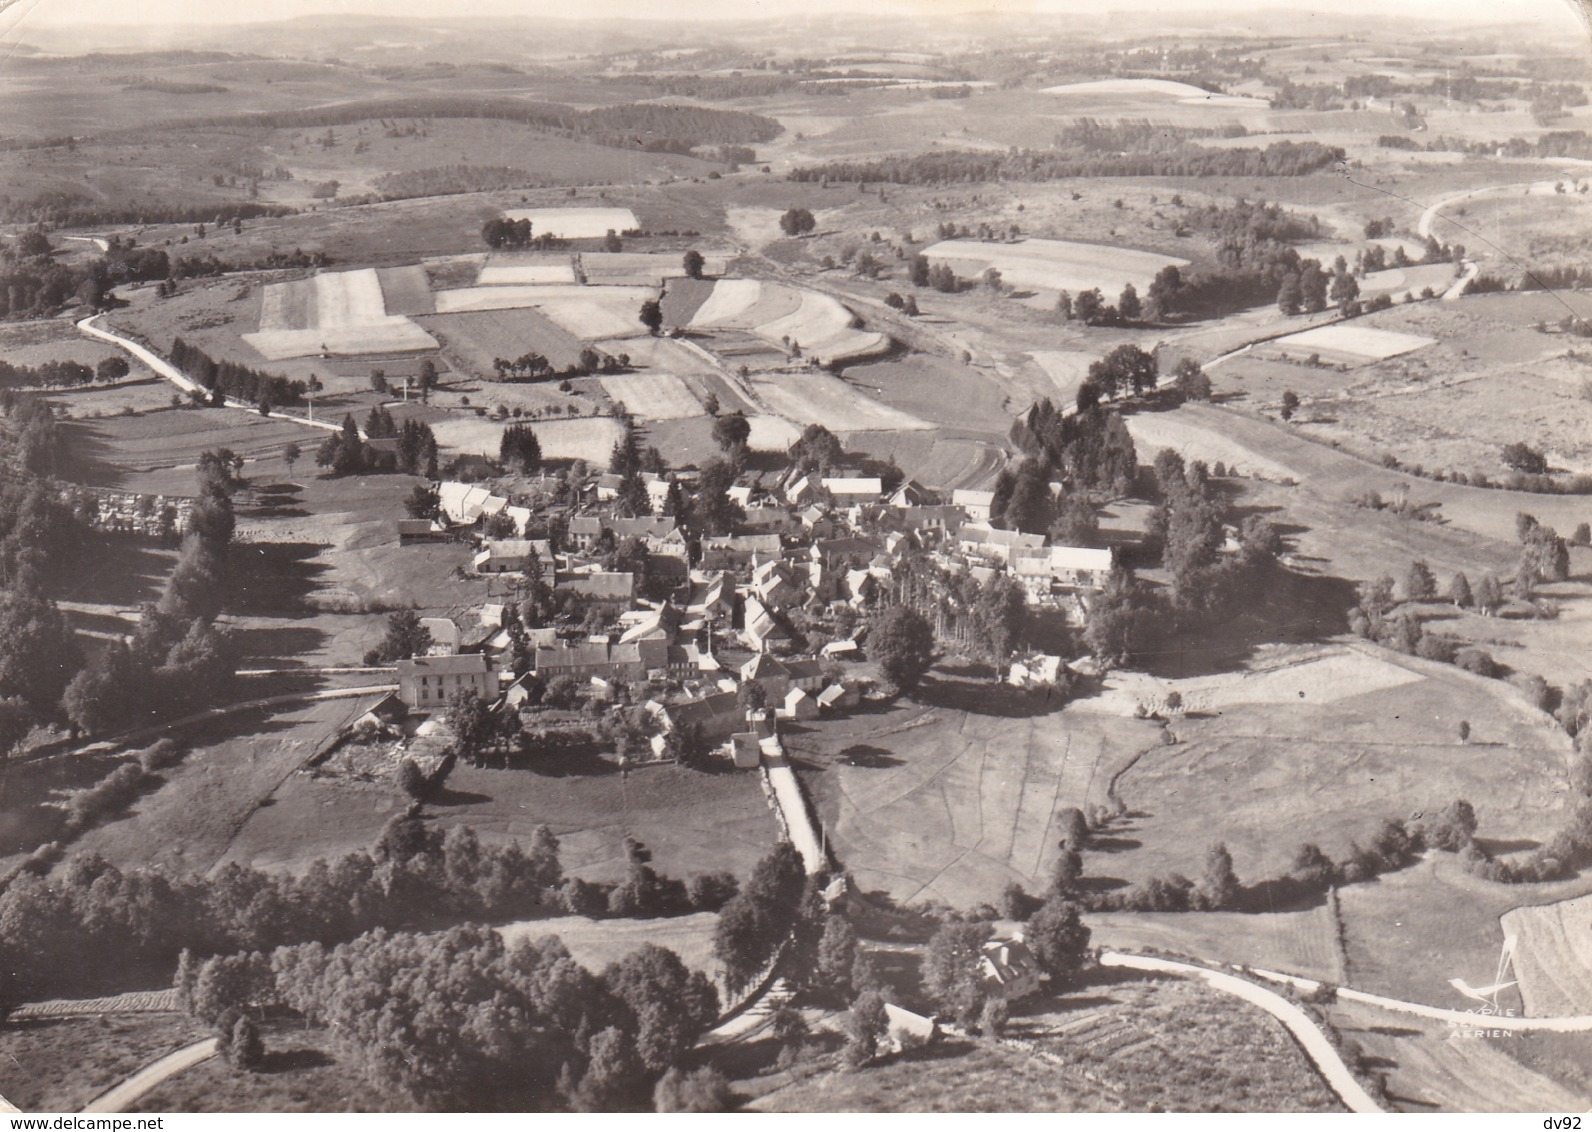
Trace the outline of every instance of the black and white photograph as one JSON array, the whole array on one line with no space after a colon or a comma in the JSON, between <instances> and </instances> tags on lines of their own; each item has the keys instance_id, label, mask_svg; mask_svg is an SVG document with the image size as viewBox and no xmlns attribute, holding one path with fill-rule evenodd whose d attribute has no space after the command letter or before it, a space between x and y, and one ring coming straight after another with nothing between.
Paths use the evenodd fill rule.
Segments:
<instances>
[{"instance_id":1,"label":"black and white photograph","mask_svg":"<svg viewBox=\"0 0 1592 1132\"><path fill-rule=\"evenodd\" d=\"M874 1113L1518 1113L1569 1130L1592 1108L1592 7L1575 0L1009 0L0 0L0 1112L13 1128L196 1130L233 1114Z\"/></svg>"}]
</instances>

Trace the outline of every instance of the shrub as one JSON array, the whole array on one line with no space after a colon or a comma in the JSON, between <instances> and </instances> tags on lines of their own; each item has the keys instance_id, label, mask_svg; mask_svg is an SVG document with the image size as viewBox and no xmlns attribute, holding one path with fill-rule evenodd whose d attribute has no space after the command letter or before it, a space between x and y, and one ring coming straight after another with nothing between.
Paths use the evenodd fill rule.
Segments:
<instances>
[{"instance_id":1,"label":"shrub","mask_svg":"<svg viewBox=\"0 0 1592 1132\"><path fill-rule=\"evenodd\" d=\"M89 827L99 818L126 808L135 800L143 785L146 776L143 767L136 762L128 762L118 767L98 783L72 796L67 807L67 825L71 830L80 831Z\"/></svg>"},{"instance_id":2,"label":"shrub","mask_svg":"<svg viewBox=\"0 0 1592 1132\"><path fill-rule=\"evenodd\" d=\"M139 753L138 758L139 765L145 773L151 773L174 766L181 761L184 751L175 741L169 738L163 738Z\"/></svg>"},{"instance_id":3,"label":"shrub","mask_svg":"<svg viewBox=\"0 0 1592 1132\"><path fill-rule=\"evenodd\" d=\"M1453 663L1465 670L1486 678L1495 678L1499 673L1498 666L1491 654L1482 649L1474 647L1459 649L1454 658Z\"/></svg>"}]
</instances>

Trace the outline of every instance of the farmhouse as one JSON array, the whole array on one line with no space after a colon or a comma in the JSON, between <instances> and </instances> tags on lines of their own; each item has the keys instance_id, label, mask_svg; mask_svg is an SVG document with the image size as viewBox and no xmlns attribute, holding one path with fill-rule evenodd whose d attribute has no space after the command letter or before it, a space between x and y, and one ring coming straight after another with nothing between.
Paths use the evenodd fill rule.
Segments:
<instances>
[{"instance_id":1,"label":"farmhouse","mask_svg":"<svg viewBox=\"0 0 1592 1132\"><path fill-rule=\"evenodd\" d=\"M1040 534L991 527L987 523L971 522L962 526L956 536L957 545L960 552L972 559L1007 564L1016 551L1044 548L1045 537Z\"/></svg>"},{"instance_id":2,"label":"farmhouse","mask_svg":"<svg viewBox=\"0 0 1592 1132\"><path fill-rule=\"evenodd\" d=\"M551 543L545 540L517 540L488 540L483 549L474 556L472 565L475 572L485 574L524 573L533 561L552 563Z\"/></svg>"},{"instance_id":3,"label":"farmhouse","mask_svg":"<svg viewBox=\"0 0 1592 1132\"><path fill-rule=\"evenodd\" d=\"M883 493L883 481L876 477L825 477L821 482L823 489L828 492L837 504L842 507L863 503L877 501Z\"/></svg>"},{"instance_id":4,"label":"farmhouse","mask_svg":"<svg viewBox=\"0 0 1592 1132\"><path fill-rule=\"evenodd\" d=\"M423 618L419 620L420 627L430 635L431 647L428 651L429 655L451 655L460 652L461 636L458 626L451 618Z\"/></svg>"},{"instance_id":5,"label":"farmhouse","mask_svg":"<svg viewBox=\"0 0 1592 1132\"><path fill-rule=\"evenodd\" d=\"M743 636L748 647L758 652L781 651L789 648L791 641L790 633L761 602L754 598L748 598L745 604Z\"/></svg>"},{"instance_id":6,"label":"farmhouse","mask_svg":"<svg viewBox=\"0 0 1592 1132\"><path fill-rule=\"evenodd\" d=\"M701 545L701 567L705 570L722 570L743 571L758 564L779 558L782 550L779 534L754 534L703 538Z\"/></svg>"},{"instance_id":7,"label":"farmhouse","mask_svg":"<svg viewBox=\"0 0 1592 1132\"><path fill-rule=\"evenodd\" d=\"M399 696L409 707L440 708L445 705L449 696L458 690L474 690L485 700L494 701L498 694L498 674L491 670L485 654L470 654L430 657L422 657L398 661Z\"/></svg>"},{"instance_id":8,"label":"farmhouse","mask_svg":"<svg viewBox=\"0 0 1592 1132\"><path fill-rule=\"evenodd\" d=\"M708 742L723 742L738 729L746 726L746 712L740 705L737 694L732 691L717 693L695 700L666 705L662 712L664 724L670 730L693 725L700 727Z\"/></svg>"},{"instance_id":9,"label":"farmhouse","mask_svg":"<svg viewBox=\"0 0 1592 1132\"><path fill-rule=\"evenodd\" d=\"M1008 938L998 938L987 941L980 948L979 972L982 985L987 995L1013 1002L1037 991L1044 977L1034 956L1019 934Z\"/></svg>"}]
</instances>

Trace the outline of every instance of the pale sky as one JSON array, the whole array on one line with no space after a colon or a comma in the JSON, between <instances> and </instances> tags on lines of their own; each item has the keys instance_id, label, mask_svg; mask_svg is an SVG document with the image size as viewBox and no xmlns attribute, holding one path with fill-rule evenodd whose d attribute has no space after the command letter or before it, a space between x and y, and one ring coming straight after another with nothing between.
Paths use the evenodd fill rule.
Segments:
<instances>
[{"instance_id":1,"label":"pale sky","mask_svg":"<svg viewBox=\"0 0 1592 1132\"><path fill-rule=\"evenodd\" d=\"M446 18L481 16L569 17L574 14L597 17L628 15L663 20L778 18L802 12L829 11L933 16L950 12L1000 11L1004 13L1127 10L1184 13L1205 10L1293 10L1411 16L1435 28L1463 22L1520 22L1542 29L1562 27L1565 35L1587 37L1586 7L1592 0L584 0L574 7L565 0L257 0L251 4L228 0L0 0L0 39L25 40L27 26L241 24L327 14Z\"/></svg>"}]
</instances>

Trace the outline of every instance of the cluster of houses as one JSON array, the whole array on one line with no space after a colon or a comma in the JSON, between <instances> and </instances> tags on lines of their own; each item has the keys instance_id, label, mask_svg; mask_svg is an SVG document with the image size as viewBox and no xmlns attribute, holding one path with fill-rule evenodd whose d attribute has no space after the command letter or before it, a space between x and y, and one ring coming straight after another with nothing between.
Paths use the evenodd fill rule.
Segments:
<instances>
[{"instance_id":1,"label":"cluster of houses","mask_svg":"<svg viewBox=\"0 0 1592 1132\"><path fill-rule=\"evenodd\" d=\"M87 494L93 498L92 510L84 509L83 513L94 529L117 533L128 533L154 538L172 537L184 533L187 529L193 499L99 490L74 485L73 491L80 496Z\"/></svg>"},{"instance_id":2,"label":"cluster of houses","mask_svg":"<svg viewBox=\"0 0 1592 1132\"><path fill-rule=\"evenodd\" d=\"M588 489L588 501L565 518L558 540L529 537L534 511L476 484L439 483L436 520L400 520L400 541L470 535L476 546L469 568L481 576L532 577L602 608L609 632L576 636L548 628L528 630L535 651L531 671L544 683L559 677L575 678L592 698L609 699L641 682L676 690L645 702L659 729L654 745L661 751L670 731L688 725L739 765L754 765L777 720L811 720L857 704L858 689L842 677L838 662L862 658L861 634L830 641L813 655L797 655L796 613L853 611L846 624L888 592L898 560L908 553L927 555L949 572L965 571L982 582L1003 573L1019 581L1032 604L1057 608L1081 619L1087 597L1104 585L1113 563L1110 550L1048 545L1044 536L1004 530L990 524L991 491L955 491L947 503L910 480L889 493L878 477L792 475L767 487L736 485L729 492L746 517L736 533L693 540L671 517L612 515L617 477L601 476ZM429 619L434 654L399 664L400 697L414 710L436 708L461 687L517 707L530 693L506 671L510 638L503 628L503 607L487 605L472 625ZM648 598L636 573L603 568L615 546L644 546ZM648 495L666 499L670 484L660 477L647 477ZM760 706L748 707L748 684L758 684ZM487 537L483 528L504 532L512 523L513 537Z\"/></svg>"}]
</instances>

